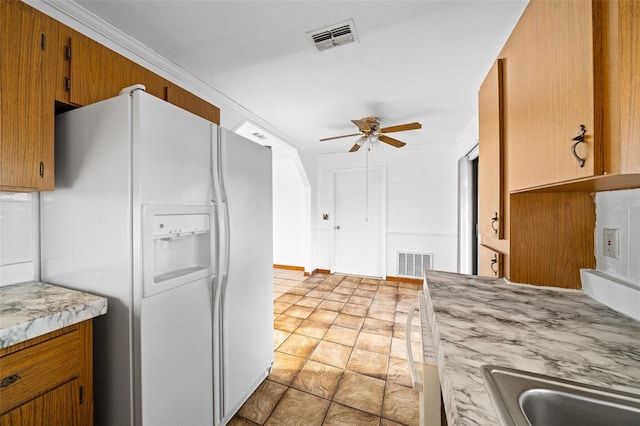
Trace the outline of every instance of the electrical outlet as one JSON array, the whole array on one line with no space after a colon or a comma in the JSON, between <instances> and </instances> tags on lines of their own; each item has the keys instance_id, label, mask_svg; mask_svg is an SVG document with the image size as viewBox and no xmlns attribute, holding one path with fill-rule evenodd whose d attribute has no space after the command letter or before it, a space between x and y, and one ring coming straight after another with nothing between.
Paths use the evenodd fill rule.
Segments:
<instances>
[{"instance_id":1,"label":"electrical outlet","mask_svg":"<svg viewBox=\"0 0 640 426\"><path fill-rule=\"evenodd\" d=\"M619 258L619 246L618 229L610 228L603 228L603 252L604 256L605 256L617 259Z\"/></svg>"}]
</instances>

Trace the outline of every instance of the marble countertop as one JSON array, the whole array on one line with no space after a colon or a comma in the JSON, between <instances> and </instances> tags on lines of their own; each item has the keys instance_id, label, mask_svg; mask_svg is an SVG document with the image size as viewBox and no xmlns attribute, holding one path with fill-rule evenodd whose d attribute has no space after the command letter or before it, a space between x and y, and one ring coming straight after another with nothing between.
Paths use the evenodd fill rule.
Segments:
<instances>
[{"instance_id":1,"label":"marble countertop","mask_svg":"<svg viewBox=\"0 0 640 426\"><path fill-rule=\"evenodd\" d=\"M24 283L0 287L0 349L4 348L53 331L74 324L102 315L107 312L107 299L102 297L45 283L33 282Z\"/></svg>"},{"instance_id":2,"label":"marble countertop","mask_svg":"<svg viewBox=\"0 0 640 426\"><path fill-rule=\"evenodd\" d=\"M577 290L573 290L509 283L504 280L436 271L426 271L424 294L428 324L432 338L432 345L425 344L425 356L432 359L435 353L449 425L500 425L479 368L485 364L504 366L628 392L640 395L640 323L614 311Z\"/></svg>"}]
</instances>

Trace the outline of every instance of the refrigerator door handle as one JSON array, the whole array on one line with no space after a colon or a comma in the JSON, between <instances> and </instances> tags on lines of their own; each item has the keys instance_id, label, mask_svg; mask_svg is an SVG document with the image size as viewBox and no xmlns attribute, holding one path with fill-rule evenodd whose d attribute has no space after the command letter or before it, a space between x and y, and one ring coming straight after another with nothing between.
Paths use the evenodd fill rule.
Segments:
<instances>
[{"instance_id":1,"label":"refrigerator door handle","mask_svg":"<svg viewBox=\"0 0 640 426\"><path fill-rule=\"evenodd\" d=\"M221 222L221 228L223 236L221 238L223 246L221 249L221 256L220 273L223 293L226 283L229 271L230 253L230 232L229 215L228 204L225 202L220 202L220 212L222 217Z\"/></svg>"}]
</instances>

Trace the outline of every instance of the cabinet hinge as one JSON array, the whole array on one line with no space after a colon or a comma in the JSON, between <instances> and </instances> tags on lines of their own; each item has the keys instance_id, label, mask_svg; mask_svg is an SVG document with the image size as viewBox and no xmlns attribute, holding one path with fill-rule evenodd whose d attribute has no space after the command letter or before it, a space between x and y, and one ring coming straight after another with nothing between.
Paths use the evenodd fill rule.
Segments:
<instances>
[{"instance_id":1,"label":"cabinet hinge","mask_svg":"<svg viewBox=\"0 0 640 426\"><path fill-rule=\"evenodd\" d=\"M70 91L71 87L71 82L70 78L66 77L64 77L64 90L65 92Z\"/></svg>"},{"instance_id":2,"label":"cabinet hinge","mask_svg":"<svg viewBox=\"0 0 640 426\"><path fill-rule=\"evenodd\" d=\"M45 50L46 48L46 38L45 34L41 34L41 39L40 43L41 47L41 50Z\"/></svg>"},{"instance_id":3,"label":"cabinet hinge","mask_svg":"<svg viewBox=\"0 0 640 426\"><path fill-rule=\"evenodd\" d=\"M64 59L66 60L70 60L71 58L71 47L67 45L65 45L64 48Z\"/></svg>"},{"instance_id":4,"label":"cabinet hinge","mask_svg":"<svg viewBox=\"0 0 640 426\"><path fill-rule=\"evenodd\" d=\"M39 172L41 177L44 177L44 163L42 162L40 162Z\"/></svg>"},{"instance_id":5,"label":"cabinet hinge","mask_svg":"<svg viewBox=\"0 0 640 426\"><path fill-rule=\"evenodd\" d=\"M84 390L83 386L80 386L79 391L79 404L82 405L84 400Z\"/></svg>"}]
</instances>

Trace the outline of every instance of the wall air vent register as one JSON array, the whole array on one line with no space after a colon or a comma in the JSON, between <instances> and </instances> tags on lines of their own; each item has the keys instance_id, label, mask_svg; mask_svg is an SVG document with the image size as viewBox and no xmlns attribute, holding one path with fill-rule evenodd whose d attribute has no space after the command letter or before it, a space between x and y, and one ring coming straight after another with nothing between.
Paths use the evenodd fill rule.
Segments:
<instances>
[{"instance_id":1,"label":"wall air vent register","mask_svg":"<svg viewBox=\"0 0 640 426\"><path fill-rule=\"evenodd\" d=\"M424 269L432 269L432 254L407 252L398 252L397 260L398 272L398 277L417 278L424 278Z\"/></svg>"}]
</instances>

